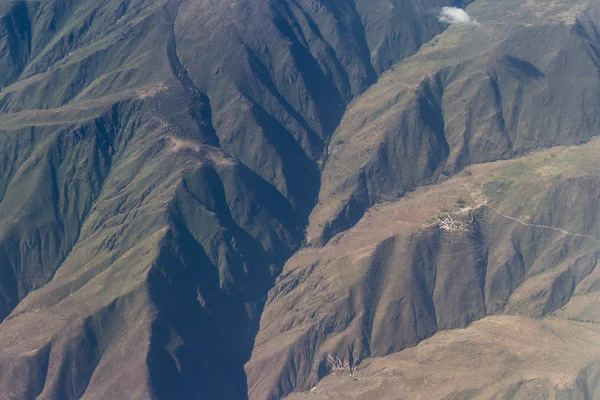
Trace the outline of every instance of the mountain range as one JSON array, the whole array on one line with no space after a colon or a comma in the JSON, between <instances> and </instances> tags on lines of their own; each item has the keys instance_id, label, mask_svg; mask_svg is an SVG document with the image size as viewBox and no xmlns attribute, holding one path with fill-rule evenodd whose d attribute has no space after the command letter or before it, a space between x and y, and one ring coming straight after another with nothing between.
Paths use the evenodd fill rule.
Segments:
<instances>
[{"instance_id":1,"label":"mountain range","mask_svg":"<svg viewBox=\"0 0 600 400\"><path fill-rule=\"evenodd\" d=\"M111 0L1 0L0 5L0 399L307 399L600 399L600 138L600 3L594 0Z\"/></svg>"}]
</instances>

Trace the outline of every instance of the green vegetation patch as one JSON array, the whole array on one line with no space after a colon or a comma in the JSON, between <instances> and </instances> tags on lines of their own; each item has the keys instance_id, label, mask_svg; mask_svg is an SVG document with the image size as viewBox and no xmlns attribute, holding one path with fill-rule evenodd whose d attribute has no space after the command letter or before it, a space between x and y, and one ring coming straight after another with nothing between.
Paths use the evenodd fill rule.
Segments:
<instances>
[{"instance_id":1,"label":"green vegetation patch","mask_svg":"<svg viewBox=\"0 0 600 400\"><path fill-rule=\"evenodd\" d=\"M514 180L505 178L499 178L492 181L483 184L483 190L484 194L487 198L491 200L495 199L508 192L512 187L515 182Z\"/></svg>"}]
</instances>

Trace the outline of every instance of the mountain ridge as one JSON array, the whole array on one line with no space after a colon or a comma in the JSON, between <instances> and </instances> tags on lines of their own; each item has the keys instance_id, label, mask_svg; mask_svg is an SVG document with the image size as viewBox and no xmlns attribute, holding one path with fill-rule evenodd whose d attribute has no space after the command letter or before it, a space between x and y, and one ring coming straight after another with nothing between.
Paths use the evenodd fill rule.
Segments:
<instances>
[{"instance_id":1,"label":"mountain ridge","mask_svg":"<svg viewBox=\"0 0 600 400\"><path fill-rule=\"evenodd\" d=\"M384 209L419 218L425 215L418 202L402 211L422 190L447 190L453 199L456 181L482 179L488 186L470 188L474 198L458 198L474 208L483 197L499 212L537 224L599 237L597 220L576 214L597 215L598 180L593 176L598 122L598 9L593 2L504 0L499 2L474 1L466 9L482 26L444 26L435 10L456 4L445 0L411 1L266 0L252 1L166 0L104 0L5 1L0 9L0 95L0 398L276 398L307 390L329 376L396 353L427 338L437 341L439 329L462 328L500 310L536 318L554 313L564 320L595 321L597 251L586 239L519 225L484 207L470 212L436 197L426 209L431 231L418 233L421 222L411 220L395 233ZM380 225L352 241L375 214ZM403 306L412 313L398 312L394 290L404 293ZM308 326L309 333L291 345L286 340ZM454 250L469 261L456 270ZM342 265L356 251L364 262ZM500 171L496 177L481 172L482 164ZM528 193L540 204L518 203ZM307 297L306 309L297 309L296 299ZM537 149L551 147L541 161ZM572 151L555 146L583 144ZM396 260L413 259L409 268ZM350 266L361 273L346 275ZM498 238L487 227L499 228Z\"/></svg>"},{"instance_id":2,"label":"mountain ridge","mask_svg":"<svg viewBox=\"0 0 600 400\"><path fill-rule=\"evenodd\" d=\"M320 44L319 57L330 64L319 63L300 39L289 43L292 53L276 39L271 45L297 58L291 64L276 67L285 74L305 75L308 83L290 84L285 91L271 83L256 49L245 50L247 64L231 61L227 71L217 71L193 60L203 45L204 60L220 61L234 31L225 18L216 42L195 39L188 17L200 18L193 25L204 26L211 18L200 13L203 7L216 7L205 1L12 2L5 4L2 69L14 72L6 77L0 91L3 201L0 203L3 230L0 234L1 341L6 344L0 349L1 391L20 398L96 398L125 396L131 398L223 396L227 398L246 398L244 363L248 359L266 292L285 259L302 243L302 227L316 195L321 138L331 128L322 107L295 94L307 93L322 103L321 85L337 92L338 84L346 99L363 88L361 73L353 76L353 85L342 80L334 84L329 72L345 75L329 46L313 32ZM262 1L253 33L262 36L262 27L272 26L288 35L289 12L276 1ZM328 9L307 7L321 17L320 31L338 16ZM346 66L361 70L361 58L354 55L363 50L350 47ZM356 16L340 20L338 30L326 31L331 42ZM343 100L338 100L334 114L341 115ZM430 28L438 32L442 27L433 19ZM301 27L309 33L314 27L309 21ZM270 17L287 13L288 16L271 22ZM227 8L236 18L245 12Z\"/></svg>"}]
</instances>

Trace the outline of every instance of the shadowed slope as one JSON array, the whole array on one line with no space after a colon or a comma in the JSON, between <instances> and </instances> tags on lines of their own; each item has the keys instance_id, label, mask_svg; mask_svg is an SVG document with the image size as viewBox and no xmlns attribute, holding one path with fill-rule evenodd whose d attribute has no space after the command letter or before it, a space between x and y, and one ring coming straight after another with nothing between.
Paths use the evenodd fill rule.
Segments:
<instances>
[{"instance_id":1,"label":"shadowed slope","mask_svg":"<svg viewBox=\"0 0 600 400\"><path fill-rule=\"evenodd\" d=\"M598 51L600 44L596 33L597 7L588 3L568 2L558 10L548 8L544 17L529 14L529 2L504 1L495 3L477 2L468 10L483 26L454 26L422 48L419 53L397 65L356 101L351 104L329 146L327 162L323 172L318 204L310 217L309 243L324 244L334 235L355 224L370 205L396 199L419 185L430 183L461 170L465 165L515 157L535 148L584 142L600 130L600 115L596 109L599 100Z\"/></svg>"},{"instance_id":2,"label":"shadowed slope","mask_svg":"<svg viewBox=\"0 0 600 400\"><path fill-rule=\"evenodd\" d=\"M0 69L6 72L0 80L0 316L0 392L19 398L247 398L244 363L248 361L266 294L286 259L301 246L304 226L317 196L319 181L318 161L328 136L335 130L347 103L374 82L381 69L368 46L398 35L394 23L381 30L363 26L360 4L330 1L321 4L274 1L239 5L193 1L12 1L0 6ZM400 59L443 28L425 8L448 4L443 1L425 5L408 4L426 24L412 35L411 45L391 51L389 58ZM247 10L252 12L242 33L238 22ZM389 19L402 17L395 11ZM368 12L381 12L383 5Z\"/></svg>"},{"instance_id":3,"label":"shadowed slope","mask_svg":"<svg viewBox=\"0 0 600 400\"><path fill-rule=\"evenodd\" d=\"M441 184L420 188L398 202L373 207L355 227L337 236L322 248L304 248L290 259L270 296L263 315L252 358L247 366L251 398L278 398L294 390L307 391L330 373L350 373L367 357L380 357L403 350L442 330L460 328L490 314L506 313L538 318L558 311L564 306L567 313L582 312L588 321L593 315L568 306L575 293L579 293L578 301L590 307L595 298L597 266L600 249L600 232L598 228L598 195L600 188L598 177L598 139L581 147L557 148L516 160L472 166L464 173Z\"/></svg>"},{"instance_id":4,"label":"shadowed slope","mask_svg":"<svg viewBox=\"0 0 600 400\"><path fill-rule=\"evenodd\" d=\"M532 176L530 162L538 163L540 155L528 156L505 172L496 172L496 164L468 168L470 178L448 178L471 164L519 157L534 149L584 143L598 133L598 36L595 31L600 9L593 3L567 2L561 5L515 1L475 2L467 11L483 26L454 26L383 75L376 84L351 103L329 145L318 202L311 215L307 229L309 245L290 258L267 303L251 361L246 366L251 398L276 399L294 391L307 391L332 372L353 370L364 358L398 352L442 330L463 327L489 314L508 313L538 318L560 310L577 292L576 305L562 311L583 321L593 319L592 303L596 301L594 273L598 257L596 141L561 157L548 151ZM426 183L437 184L423 194L402 197ZM454 202L474 208L461 211ZM451 192L433 194L445 187ZM401 199L396 203L373 206Z\"/></svg>"}]
</instances>

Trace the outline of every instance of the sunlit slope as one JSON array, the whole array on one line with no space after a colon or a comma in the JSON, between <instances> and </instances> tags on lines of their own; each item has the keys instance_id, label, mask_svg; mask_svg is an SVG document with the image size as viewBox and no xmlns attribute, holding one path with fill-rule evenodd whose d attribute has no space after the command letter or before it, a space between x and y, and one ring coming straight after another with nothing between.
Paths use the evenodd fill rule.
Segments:
<instances>
[{"instance_id":1,"label":"sunlit slope","mask_svg":"<svg viewBox=\"0 0 600 400\"><path fill-rule=\"evenodd\" d=\"M378 82L350 104L329 145L323 170L318 202L310 215L306 246L288 261L275 287L271 290L251 360L246 366L251 398L274 399L295 391L307 391L335 370L353 369L366 358L399 352L442 330L459 328L492 314L516 314L538 319L554 313L579 321L595 321L596 283L594 276L599 252L597 141L584 144L599 133L598 33L596 29L600 8L593 2L475 2L466 9L481 25L453 26L379 78ZM566 149L562 145L582 145Z\"/></svg>"},{"instance_id":2,"label":"sunlit slope","mask_svg":"<svg viewBox=\"0 0 600 400\"><path fill-rule=\"evenodd\" d=\"M498 2L478 1L467 9L482 26L454 26L426 45L416 55L397 65L362 96L351 104L332 138L322 178L318 204L313 211L308 232L310 243L323 244L336 233L352 226L372 204L395 199L414 188L458 171L468 164L511 158L535 148L581 143L600 132L600 115L597 109L600 87L597 70L599 42L596 28L598 5L586 2L531 2L507 0Z\"/></svg>"},{"instance_id":3,"label":"sunlit slope","mask_svg":"<svg viewBox=\"0 0 600 400\"><path fill-rule=\"evenodd\" d=\"M555 313L571 320L597 324L598 259L600 252L598 197L600 192L599 139L579 147L559 147L512 160L470 166L459 175L439 184L420 188L396 202L375 206L350 230L335 237L324 247L305 248L290 258L269 297L251 360L247 365L251 397L256 398L273 398L294 390L307 391L329 374L340 370L347 374L369 357L380 357L406 349L442 330L461 328L489 315L502 314L541 318ZM422 374L436 373L423 365ZM513 368L507 360L503 366L507 372Z\"/></svg>"},{"instance_id":4,"label":"sunlit slope","mask_svg":"<svg viewBox=\"0 0 600 400\"><path fill-rule=\"evenodd\" d=\"M361 399L365 398L406 399L488 399L494 398L527 399L575 399L596 398L600 393L598 378L600 373L599 348L597 344L600 339L598 326L552 318L542 321L533 321L519 317L493 316L477 322L465 329L442 332L405 351L385 357L369 359L351 373L341 370L326 378L308 392L289 395L287 399Z\"/></svg>"},{"instance_id":5,"label":"sunlit slope","mask_svg":"<svg viewBox=\"0 0 600 400\"><path fill-rule=\"evenodd\" d=\"M247 398L244 364L249 358L265 298L286 259L302 245L304 227L318 195L322 150L349 102L368 88L389 65L409 55L444 28L432 10L449 1L408 2L394 9L383 3L251 1L215 2L191 0L138 1L5 1L0 7L0 341L0 392L19 399L122 398ZM378 24L363 23L376 17Z\"/></svg>"}]
</instances>

